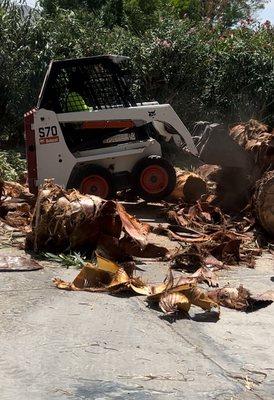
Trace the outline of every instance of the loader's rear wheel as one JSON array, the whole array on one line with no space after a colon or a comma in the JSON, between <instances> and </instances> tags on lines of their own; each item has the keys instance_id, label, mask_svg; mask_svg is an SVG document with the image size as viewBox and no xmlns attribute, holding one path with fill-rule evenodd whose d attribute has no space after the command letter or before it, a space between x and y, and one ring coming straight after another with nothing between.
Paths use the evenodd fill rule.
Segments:
<instances>
[{"instance_id":1,"label":"loader's rear wheel","mask_svg":"<svg viewBox=\"0 0 274 400\"><path fill-rule=\"evenodd\" d=\"M172 192L175 187L176 183L176 175L175 171L173 167L168 161L164 159L159 156L149 156L139 161L134 168L133 173L135 187L139 195L144 199L148 201L157 201L162 199L167 196Z\"/></svg>"},{"instance_id":2,"label":"loader's rear wheel","mask_svg":"<svg viewBox=\"0 0 274 400\"><path fill-rule=\"evenodd\" d=\"M90 165L82 168L79 172L77 177L75 186L79 187L80 192L84 194L96 195L97 196L106 199L113 197L115 193L113 179L111 173L106 169L102 167L94 165Z\"/></svg>"}]
</instances>

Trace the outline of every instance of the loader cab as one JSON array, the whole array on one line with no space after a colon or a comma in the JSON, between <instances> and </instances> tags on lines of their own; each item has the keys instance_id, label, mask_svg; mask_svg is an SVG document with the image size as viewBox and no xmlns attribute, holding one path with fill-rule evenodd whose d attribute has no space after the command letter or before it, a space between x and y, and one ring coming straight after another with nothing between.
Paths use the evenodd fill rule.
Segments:
<instances>
[{"instance_id":1,"label":"loader cab","mask_svg":"<svg viewBox=\"0 0 274 400\"><path fill-rule=\"evenodd\" d=\"M58 114L85 111L93 112L100 110L105 110L129 107L138 105L130 88L130 76L126 68L129 57L108 55L59 61L52 61L49 66L38 101L37 108L42 108L53 111ZM105 121L107 120L87 121L83 118L81 122L73 122L62 124L61 128L67 145L72 153L107 147L117 144L143 140L147 140L154 129L150 126L138 129L131 120Z\"/></svg>"}]
</instances>

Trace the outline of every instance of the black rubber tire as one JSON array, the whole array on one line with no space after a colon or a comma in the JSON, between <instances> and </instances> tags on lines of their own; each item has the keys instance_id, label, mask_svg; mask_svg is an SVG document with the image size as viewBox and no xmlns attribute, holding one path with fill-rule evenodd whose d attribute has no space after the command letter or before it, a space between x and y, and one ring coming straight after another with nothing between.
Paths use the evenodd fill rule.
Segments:
<instances>
[{"instance_id":1,"label":"black rubber tire","mask_svg":"<svg viewBox=\"0 0 274 400\"><path fill-rule=\"evenodd\" d=\"M174 189L176 184L176 173L174 168L171 163L161 157L157 155L151 155L140 160L134 167L132 172L134 189L136 190L138 195L142 198L147 201L151 201L152 202L161 200L168 196ZM145 190L142 186L140 180L142 171L150 165L158 165L164 169L168 176L168 183L164 189L160 192L156 193L151 193Z\"/></svg>"},{"instance_id":2,"label":"black rubber tire","mask_svg":"<svg viewBox=\"0 0 274 400\"><path fill-rule=\"evenodd\" d=\"M103 198L108 199L114 198L116 193L114 181L112 174L105 168L101 166L92 164L91 165L87 165L79 168L74 178L73 179L73 183L69 186L71 186L81 191L81 186L84 179L92 175L97 175L103 178L107 183L109 188L108 193L108 194ZM96 195L95 193L90 193L88 194L92 194Z\"/></svg>"}]
</instances>

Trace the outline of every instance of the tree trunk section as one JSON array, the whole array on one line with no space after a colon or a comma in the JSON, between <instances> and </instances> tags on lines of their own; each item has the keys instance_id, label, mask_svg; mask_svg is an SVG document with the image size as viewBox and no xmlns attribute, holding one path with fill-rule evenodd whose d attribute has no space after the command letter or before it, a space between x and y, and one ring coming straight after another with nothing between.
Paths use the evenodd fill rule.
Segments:
<instances>
[{"instance_id":1,"label":"tree trunk section","mask_svg":"<svg viewBox=\"0 0 274 400\"><path fill-rule=\"evenodd\" d=\"M198 175L194 173L186 171L181 171L177 176L177 181L176 186L174 190L171 195L171 198L176 199L176 200L181 199L189 204L194 204L198 200L199 200L201 196L207 192L207 185L205 181Z\"/></svg>"},{"instance_id":2,"label":"tree trunk section","mask_svg":"<svg viewBox=\"0 0 274 400\"><path fill-rule=\"evenodd\" d=\"M274 236L274 170L266 173L258 183L257 188L255 195L255 209L257 217L260 223L267 233L268 232L271 236Z\"/></svg>"}]
</instances>

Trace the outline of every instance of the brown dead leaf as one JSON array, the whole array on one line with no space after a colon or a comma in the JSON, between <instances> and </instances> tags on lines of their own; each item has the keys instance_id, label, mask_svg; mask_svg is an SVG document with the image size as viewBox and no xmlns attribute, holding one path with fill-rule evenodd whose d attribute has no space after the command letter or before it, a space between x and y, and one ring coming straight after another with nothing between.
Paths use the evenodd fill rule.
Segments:
<instances>
[{"instance_id":1,"label":"brown dead leaf","mask_svg":"<svg viewBox=\"0 0 274 400\"><path fill-rule=\"evenodd\" d=\"M96 252L101 255L108 259L110 259L114 260L119 264L127 261L131 261L132 257L125 251L120 244L120 242L119 238L108 235L101 233L98 240L97 245Z\"/></svg>"},{"instance_id":2,"label":"brown dead leaf","mask_svg":"<svg viewBox=\"0 0 274 400\"><path fill-rule=\"evenodd\" d=\"M133 275L136 270L136 265L134 261L132 260L128 260L130 261L124 261L119 263L119 264L125 271L127 273L129 277L133 277Z\"/></svg>"},{"instance_id":3,"label":"brown dead leaf","mask_svg":"<svg viewBox=\"0 0 274 400\"><path fill-rule=\"evenodd\" d=\"M155 284L146 284L138 277L130 277L123 268L120 267L115 263L100 256L98 258L98 267L91 264L86 264L77 276L72 283L65 282L57 278L53 280L55 286L61 289L79 291L81 290L93 292L104 291L102 292L132 291L139 294L146 295L149 302L159 302L161 309L167 313L172 313L176 311L183 311L188 312L191 304L196 305L205 310L209 310L218 306L212 299L208 298L206 292L201 289L196 287L197 280L201 278L202 274L200 273L195 277L191 278L195 281L182 282L174 280L171 270L163 283Z\"/></svg>"},{"instance_id":4,"label":"brown dead leaf","mask_svg":"<svg viewBox=\"0 0 274 400\"><path fill-rule=\"evenodd\" d=\"M63 289L77 291L88 291L93 292L104 291L117 291L123 289L127 289L130 284L130 279L126 272L121 267L114 273L99 268L91 264L87 263L81 270L72 283L62 281L58 278L54 278L53 282L59 289Z\"/></svg>"},{"instance_id":5,"label":"brown dead leaf","mask_svg":"<svg viewBox=\"0 0 274 400\"><path fill-rule=\"evenodd\" d=\"M136 293L147 296L153 296L158 295L162 293L166 290L167 286L165 283L153 284L144 284L140 286L136 286L136 284L132 282L131 287Z\"/></svg>"},{"instance_id":6,"label":"brown dead leaf","mask_svg":"<svg viewBox=\"0 0 274 400\"><path fill-rule=\"evenodd\" d=\"M162 246L159 246L153 243L147 243L144 247L140 246L140 244L130 237L126 235L119 241L119 245L121 249L124 253L135 257L146 258L168 258L169 256L169 252L167 248Z\"/></svg>"},{"instance_id":7,"label":"brown dead leaf","mask_svg":"<svg viewBox=\"0 0 274 400\"><path fill-rule=\"evenodd\" d=\"M73 284L76 288L85 290L86 289L93 289L104 288L110 284L112 280L112 274L104 270L102 270L91 264L87 263L81 270L79 274L76 277L73 282Z\"/></svg>"},{"instance_id":8,"label":"brown dead leaf","mask_svg":"<svg viewBox=\"0 0 274 400\"><path fill-rule=\"evenodd\" d=\"M98 241L97 248L97 252L108 258L116 260L120 264L124 262L132 260L132 256L136 257L145 258L165 258L165 259L169 257L169 253L168 249L162 246L159 246L153 243L148 243L143 247L135 240L130 237L126 234L122 239L115 238L111 236L107 235L101 234Z\"/></svg>"},{"instance_id":9,"label":"brown dead leaf","mask_svg":"<svg viewBox=\"0 0 274 400\"><path fill-rule=\"evenodd\" d=\"M131 283L131 281L135 281L136 280L139 284L138 279L139 278L130 278L123 268L119 268L117 272L114 274L112 279L110 283L106 288L106 290L113 291L115 291L129 288Z\"/></svg>"},{"instance_id":10,"label":"brown dead leaf","mask_svg":"<svg viewBox=\"0 0 274 400\"><path fill-rule=\"evenodd\" d=\"M213 308L217 308L218 313L220 312L220 308L219 305L208 296L208 292L201 288L197 287L194 287L185 291L184 292L185 296L189 299L190 303L203 309L203 310L207 310L209 311Z\"/></svg>"},{"instance_id":11,"label":"brown dead leaf","mask_svg":"<svg viewBox=\"0 0 274 400\"><path fill-rule=\"evenodd\" d=\"M251 312L267 306L271 304L274 300L274 291L271 290L259 295L251 295L249 291L241 285L238 288L226 287L219 289L214 290L209 292L208 294L211 299L222 306L233 309L242 311Z\"/></svg>"},{"instance_id":12,"label":"brown dead leaf","mask_svg":"<svg viewBox=\"0 0 274 400\"><path fill-rule=\"evenodd\" d=\"M214 271L222 269L229 269L229 266L221 261L217 259L214 256L210 255L209 255L204 258L204 261L207 267L210 267L211 270Z\"/></svg>"},{"instance_id":13,"label":"brown dead leaf","mask_svg":"<svg viewBox=\"0 0 274 400\"><path fill-rule=\"evenodd\" d=\"M147 224L140 222L139 220L127 213L123 206L119 203L117 201L116 206L117 204L117 211L120 217L122 224L123 228L131 238L137 241L143 248L147 243L147 236L150 230L150 226Z\"/></svg>"},{"instance_id":14,"label":"brown dead leaf","mask_svg":"<svg viewBox=\"0 0 274 400\"><path fill-rule=\"evenodd\" d=\"M206 252L216 258L216 259L229 265L241 262L241 246L245 243L250 243L251 239L249 236L231 231L222 229L212 234L210 240L202 245L201 249L204 253ZM243 250L246 252L248 250Z\"/></svg>"},{"instance_id":15,"label":"brown dead leaf","mask_svg":"<svg viewBox=\"0 0 274 400\"><path fill-rule=\"evenodd\" d=\"M201 234L200 236L192 237L194 236L189 234L175 233L170 230L168 230L168 236L170 240L179 241L177 242L196 243L202 243L207 241L210 240L210 236Z\"/></svg>"},{"instance_id":16,"label":"brown dead leaf","mask_svg":"<svg viewBox=\"0 0 274 400\"><path fill-rule=\"evenodd\" d=\"M174 278L173 283L173 287L177 287L181 285L190 284L196 285L199 283L206 283L208 286L213 287L218 286L218 279L217 275L206 267L200 267L196 272L191 275L186 276L184 275L177 278Z\"/></svg>"},{"instance_id":17,"label":"brown dead leaf","mask_svg":"<svg viewBox=\"0 0 274 400\"><path fill-rule=\"evenodd\" d=\"M220 305L225 307L244 311L248 306L248 299L250 295L249 291L240 284L239 288L225 287L220 289L216 289L208 293L208 296L214 301Z\"/></svg>"},{"instance_id":18,"label":"brown dead leaf","mask_svg":"<svg viewBox=\"0 0 274 400\"><path fill-rule=\"evenodd\" d=\"M205 266L204 256L202 252L200 247L196 244L192 244L192 245L187 247L182 251L177 251L173 256L171 265L172 269L184 270L188 272L194 272L200 267Z\"/></svg>"},{"instance_id":19,"label":"brown dead leaf","mask_svg":"<svg viewBox=\"0 0 274 400\"><path fill-rule=\"evenodd\" d=\"M25 257L18 256L14 256L7 254L1 254L0 259L0 272L14 272L27 271L31 271L38 270L43 268L43 266L42 266L34 260L29 259Z\"/></svg>"},{"instance_id":20,"label":"brown dead leaf","mask_svg":"<svg viewBox=\"0 0 274 400\"><path fill-rule=\"evenodd\" d=\"M216 274L208 268L206 267L200 267L196 272L191 275L191 277L197 280L197 283L205 283L209 286L211 287L215 287L218 286L218 278Z\"/></svg>"},{"instance_id":21,"label":"brown dead leaf","mask_svg":"<svg viewBox=\"0 0 274 400\"><path fill-rule=\"evenodd\" d=\"M188 313L188 312L190 308L191 304L189 300L184 294L179 292L174 292L176 293L165 293L161 296L160 300L159 305L162 311L166 314L172 314L178 311L180 311Z\"/></svg>"},{"instance_id":22,"label":"brown dead leaf","mask_svg":"<svg viewBox=\"0 0 274 400\"><path fill-rule=\"evenodd\" d=\"M87 263L81 270L74 280L73 282L66 282L58 278L54 278L53 281L54 285L60 289L70 290L75 291L96 291L100 290L105 291L107 286L111 283L112 279L112 274L109 273L103 270L98 269L97 267L89 263Z\"/></svg>"},{"instance_id":23,"label":"brown dead leaf","mask_svg":"<svg viewBox=\"0 0 274 400\"><path fill-rule=\"evenodd\" d=\"M197 284L195 278L187 277L185 281L183 276L183 279L174 280L174 285L166 290L162 293L157 295L147 297L147 302L155 302L159 301L160 308L165 312L170 314L180 310L186 312L188 312L192 304L201 308L208 311L216 307L219 314L219 305L211 299L208 296L206 291L196 286Z\"/></svg>"},{"instance_id":24,"label":"brown dead leaf","mask_svg":"<svg viewBox=\"0 0 274 400\"><path fill-rule=\"evenodd\" d=\"M180 310L187 311L189 310L191 304L198 306L205 310L210 310L213 308L217 308L219 313L219 305L207 296L207 292L202 289L197 287L197 282L202 273L198 272L197 277L190 276L186 277L181 277L174 279L171 270L169 277L167 280L168 284L164 292L153 295L152 296L148 296L147 301L151 303L159 302L159 304L163 311L167 310L168 314ZM182 294L188 299L188 303L185 298L180 296Z\"/></svg>"},{"instance_id":25,"label":"brown dead leaf","mask_svg":"<svg viewBox=\"0 0 274 400\"><path fill-rule=\"evenodd\" d=\"M166 291L173 286L173 277L172 272L169 268L169 271L166 277L162 283L157 283L144 285L143 287L136 287L132 285L133 290L138 293L144 295L149 296L149 298L151 302L158 301L160 297L160 294Z\"/></svg>"},{"instance_id":26,"label":"brown dead leaf","mask_svg":"<svg viewBox=\"0 0 274 400\"><path fill-rule=\"evenodd\" d=\"M152 304L159 303L162 296L162 295L182 292L183 293L187 290L196 286L196 282L193 281L189 279L185 279L187 280L183 280L177 284L176 279L173 287L173 283L164 285L165 284L161 284L157 287L156 285L156 290L150 294L148 292L147 297L147 302Z\"/></svg>"},{"instance_id":27,"label":"brown dead leaf","mask_svg":"<svg viewBox=\"0 0 274 400\"><path fill-rule=\"evenodd\" d=\"M240 252L240 246L243 240L239 239L230 239L232 240L225 241L216 246L215 248L212 246L211 252L213 256L222 261L224 261L229 264L237 263L241 261Z\"/></svg>"}]
</instances>

